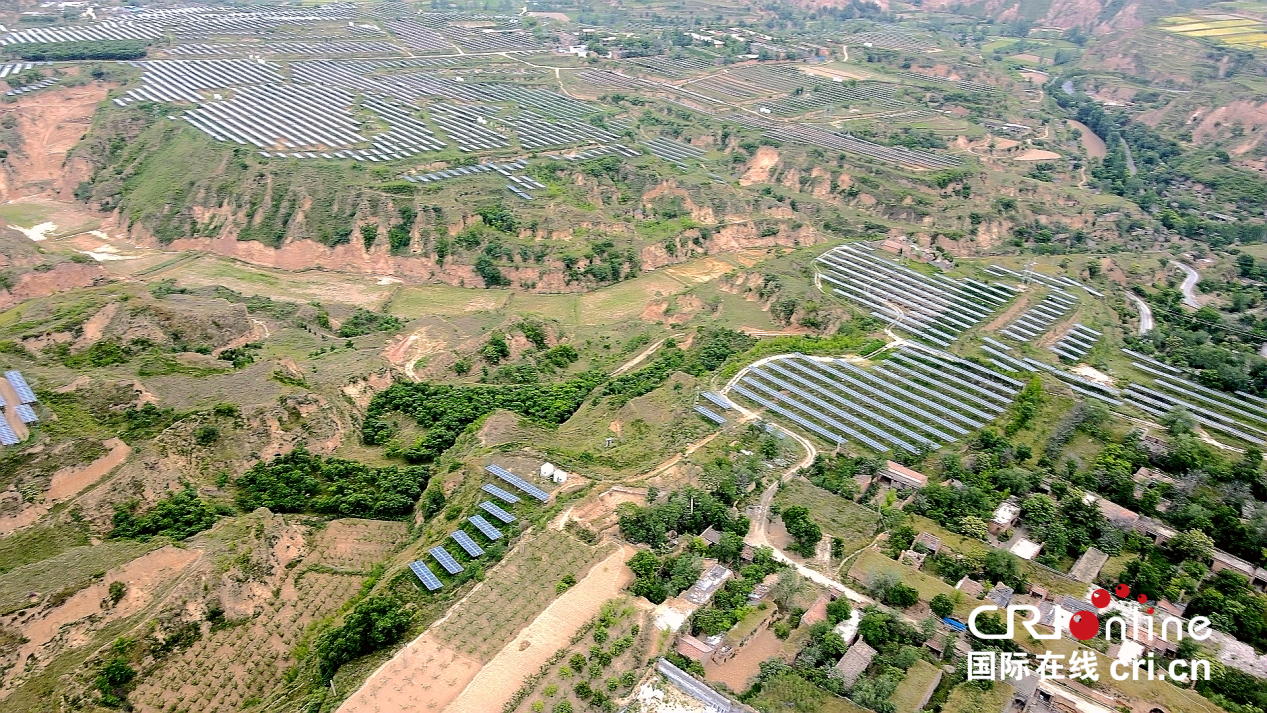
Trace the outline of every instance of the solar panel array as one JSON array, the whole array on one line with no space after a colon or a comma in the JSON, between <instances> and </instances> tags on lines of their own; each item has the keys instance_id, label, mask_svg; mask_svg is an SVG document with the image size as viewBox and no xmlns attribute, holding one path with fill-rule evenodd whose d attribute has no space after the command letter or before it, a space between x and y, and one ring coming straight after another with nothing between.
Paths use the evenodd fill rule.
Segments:
<instances>
[{"instance_id":1,"label":"solar panel array","mask_svg":"<svg viewBox=\"0 0 1267 713\"><path fill-rule=\"evenodd\" d=\"M429 549L429 554L450 574L457 574L465 570L459 562L443 547L438 545Z\"/></svg>"},{"instance_id":2,"label":"solar panel array","mask_svg":"<svg viewBox=\"0 0 1267 713\"><path fill-rule=\"evenodd\" d=\"M834 293L869 311L873 315L921 339L942 347L948 346L965 331L980 324L1012 299L1014 292L1010 287L967 279L955 280L939 275L929 277L876 254L861 245L845 245L822 254L816 262L821 280Z\"/></svg>"},{"instance_id":3,"label":"solar panel array","mask_svg":"<svg viewBox=\"0 0 1267 713\"><path fill-rule=\"evenodd\" d=\"M768 137L784 141L816 146L844 152L888 163L928 170L933 170L957 167L962 164L962 160L955 156L928 151L911 149L899 146L885 146L816 125L777 121L752 114L732 114L722 117L727 121L762 130Z\"/></svg>"},{"instance_id":4,"label":"solar panel array","mask_svg":"<svg viewBox=\"0 0 1267 713\"><path fill-rule=\"evenodd\" d=\"M4 79L8 76L32 69L36 65L42 63L34 62L18 62L14 63L0 64L0 79Z\"/></svg>"},{"instance_id":5,"label":"solar panel array","mask_svg":"<svg viewBox=\"0 0 1267 713\"><path fill-rule=\"evenodd\" d=\"M1027 365L1052 374L1065 383L1071 390L1084 396L1095 398L1115 406L1121 405L1121 391L1113 387L1100 384L1092 380L1056 368L1044 363L1027 357L1023 360Z\"/></svg>"},{"instance_id":6,"label":"solar panel array","mask_svg":"<svg viewBox=\"0 0 1267 713\"><path fill-rule=\"evenodd\" d=\"M451 533L450 537L456 541L471 557L478 557L484 555L484 550L466 533L460 530Z\"/></svg>"},{"instance_id":7,"label":"solar panel array","mask_svg":"<svg viewBox=\"0 0 1267 713\"><path fill-rule=\"evenodd\" d=\"M913 452L933 449L962 438L1005 412L1023 383L950 354L926 348L900 347L889 358L869 370L843 360L813 358L800 354L781 356L745 370L730 390L830 442L860 444L880 453L896 449Z\"/></svg>"},{"instance_id":8,"label":"solar panel array","mask_svg":"<svg viewBox=\"0 0 1267 713\"><path fill-rule=\"evenodd\" d=\"M5 377L9 382L19 398L19 402L24 404L37 403L38 399L21 372L16 370L5 371Z\"/></svg>"},{"instance_id":9,"label":"solar panel array","mask_svg":"<svg viewBox=\"0 0 1267 713\"><path fill-rule=\"evenodd\" d=\"M481 489L506 503L514 504L520 501L519 497L493 484L484 484Z\"/></svg>"},{"instance_id":10,"label":"solar panel array","mask_svg":"<svg viewBox=\"0 0 1267 713\"><path fill-rule=\"evenodd\" d=\"M542 502L546 502L549 498L549 494L537 487L499 466L491 464L486 466L486 471L500 478L504 481Z\"/></svg>"},{"instance_id":11,"label":"solar panel array","mask_svg":"<svg viewBox=\"0 0 1267 713\"><path fill-rule=\"evenodd\" d=\"M708 420L718 425L724 425L726 422L726 418L701 405L697 405L693 407L696 412Z\"/></svg>"},{"instance_id":12,"label":"solar panel array","mask_svg":"<svg viewBox=\"0 0 1267 713\"><path fill-rule=\"evenodd\" d=\"M704 152L696 147L664 137L657 137L651 140L644 142L651 154L684 169L686 168L686 161L697 161L703 156Z\"/></svg>"},{"instance_id":13,"label":"solar panel array","mask_svg":"<svg viewBox=\"0 0 1267 713\"><path fill-rule=\"evenodd\" d=\"M60 77L46 77L40 81L20 87L6 91L4 96L16 96L36 91L60 82Z\"/></svg>"},{"instance_id":14,"label":"solar panel array","mask_svg":"<svg viewBox=\"0 0 1267 713\"><path fill-rule=\"evenodd\" d=\"M1267 436L1267 402L1250 394L1231 394L1206 387L1187 378L1185 371L1157 361L1145 355L1127 350L1121 350L1134 358L1131 365L1152 377L1151 388L1132 382L1123 393L1127 403L1153 416L1162 416L1176 407L1182 407L1204 428L1226 434L1262 446Z\"/></svg>"},{"instance_id":15,"label":"solar panel array","mask_svg":"<svg viewBox=\"0 0 1267 713\"><path fill-rule=\"evenodd\" d=\"M1078 297L1064 289L1072 285L1054 278L1029 271L1018 273L992 264L986 271L997 276L1010 276L1041 283L1050 288L1048 294L1037 304L1033 306L999 332L1003 335L1022 342L1031 342L1071 313L1078 301Z\"/></svg>"},{"instance_id":16,"label":"solar panel array","mask_svg":"<svg viewBox=\"0 0 1267 713\"><path fill-rule=\"evenodd\" d=\"M0 418L0 445L15 445L21 441L16 434L6 421Z\"/></svg>"},{"instance_id":17,"label":"solar panel array","mask_svg":"<svg viewBox=\"0 0 1267 713\"><path fill-rule=\"evenodd\" d=\"M502 533L493 526L480 515L473 515L467 519L472 524L483 534L491 540L496 540L502 538Z\"/></svg>"},{"instance_id":18,"label":"solar panel array","mask_svg":"<svg viewBox=\"0 0 1267 713\"><path fill-rule=\"evenodd\" d=\"M710 391L706 391L701 393L704 398L724 410L729 410L733 408L733 403L723 395Z\"/></svg>"},{"instance_id":19,"label":"solar panel array","mask_svg":"<svg viewBox=\"0 0 1267 713\"><path fill-rule=\"evenodd\" d=\"M515 516L511 514L499 506L489 501L483 501L478 505L484 510L504 523L510 523L516 520Z\"/></svg>"},{"instance_id":20,"label":"solar panel array","mask_svg":"<svg viewBox=\"0 0 1267 713\"><path fill-rule=\"evenodd\" d=\"M1102 335L1102 333L1079 323L1074 325L1072 329L1054 345L1050 349L1061 357L1073 361L1081 360L1091 350Z\"/></svg>"},{"instance_id":21,"label":"solar panel array","mask_svg":"<svg viewBox=\"0 0 1267 713\"><path fill-rule=\"evenodd\" d=\"M38 418L31 406L27 404L20 404L15 407L15 411L22 423L27 424L38 422Z\"/></svg>"},{"instance_id":22,"label":"solar panel array","mask_svg":"<svg viewBox=\"0 0 1267 713\"><path fill-rule=\"evenodd\" d=\"M410 563L409 567L429 591L435 591L439 589L443 586L440 580L430 568L423 562L419 560Z\"/></svg>"}]
</instances>

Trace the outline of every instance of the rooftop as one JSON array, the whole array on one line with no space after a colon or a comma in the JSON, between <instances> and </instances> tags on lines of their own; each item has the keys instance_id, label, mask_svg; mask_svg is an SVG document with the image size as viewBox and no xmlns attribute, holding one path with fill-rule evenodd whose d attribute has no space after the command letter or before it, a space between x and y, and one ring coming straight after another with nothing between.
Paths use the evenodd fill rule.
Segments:
<instances>
[{"instance_id":1,"label":"rooftop","mask_svg":"<svg viewBox=\"0 0 1267 713\"><path fill-rule=\"evenodd\" d=\"M706 568L694 585L681 596L691 603L701 606L707 603L716 592L732 574L727 568L719 564L714 563Z\"/></svg>"},{"instance_id":2,"label":"rooftop","mask_svg":"<svg viewBox=\"0 0 1267 713\"><path fill-rule=\"evenodd\" d=\"M1022 559L1031 560L1042 550L1043 545L1025 538L1021 538L1010 546L1009 551Z\"/></svg>"},{"instance_id":3,"label":"rooftop","mask_svg":"<svg viewBox=\"0 0 1267 713\"><path fill-rule=\"evenodd\" d=\"M1088 583L1093 581L1109 558L1109 555L1092 546L1079 558L1070 571L1069 576L1079 582Z\"/></svg>"},{"instance_id":4,"label":"rooftop","mask_svg":"<svg viewBox=\"0 0 1267 713\"><path fill-rule=\"evenodd\" d=\"M895 481L905 483L914 487L923 487L927 484L928 480L927 476L914 470L893 461L886 461L885 474Z\"/></svg>"},{"instance_id":5,"label":"rooftop","mask_svg":"<svg viewBox=\"0 0 1267 713\"><path fill-rule=\"evenodd\" d=\"M847 687L852 686L857 679L870 664L877 652L862 640L858 640L849 648L844 656L837 662L836 667L841 672L841 681Z\"/></svg>"},{"instance_id":6,"label":"rooftop","mask_svg":"<svg viewBox=\"0 0 1267 713\"><path fill-rule=\"evenodd\" d=\"M1004 501L998 507L993 513L992 522L1004 527L1009 527L1013 524L1020 513L1020 507L1013 503Z\"/></svg>"}]
</instances>

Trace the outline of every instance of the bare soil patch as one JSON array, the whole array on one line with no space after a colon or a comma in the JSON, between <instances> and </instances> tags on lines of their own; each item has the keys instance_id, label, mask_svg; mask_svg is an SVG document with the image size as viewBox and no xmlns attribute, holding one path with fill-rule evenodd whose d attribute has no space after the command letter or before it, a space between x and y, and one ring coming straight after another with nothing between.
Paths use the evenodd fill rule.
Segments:
<instances>
[{"instance_id":1,"label":"bare soil patch","mask_svg":"<svg viewBox=\"0 0 1267 713\"><path fill-rule=\"evenodd\" d=\"M1055 160L1060 158L1059 154L1051 151L1036 149L1029 149L1014 157L1014 161L1027 162L1036 161Z\"/></svg>"},{"instance_id":2,"label":"bare soil patch","mask_svg":"<svg viewBox=\"0 0 1267 713\"><path fill-rule=\"evenodd\" d=\"M1096 158L1104 158L1107 154L1107 147L1104 141L1087 126L1079 122L1070 120L1068 123L1071 128L1077 129L1080 133L1080 142L1084 151L1089 157Z\"/></svg>"},{"instance_id":3,"label":"bare soil patch","mask_svg":"<svg viewBox=\"0 0 1267 713\"><path fill-rule=\"evenodd\" d=\"M468 686L480 668L479 660L460 654L430 633L425 633L408 645L373 674L364 685L343 703L337 713L384 713L394 711L442 711Z\"/></svg>"},{"instance_id":4,"label":"bare soil patch","mask_svg":"<svg viewBox=\"0 0 1267 713\"><path fill-rule=\"evenodd\" d=\"M82 86L52 89L25 95L2 112L15 118L15 134L23 139L18 150L11 151L0 173L0 201L9 201L21 196L42 195L57 196L63 194L68 199L78 180L86 177L87 166L78 166L76 162L66 163L66 155L88 129L97 106L105 99L109 87L99 82L93 82Z\"/></svg>"},{"instance_id":5,"label":"bare soil patch","mask_svg":"<svg viewBox=\"0 0 1267 713\"><path fill-rule=\"evenodd\" d=\"M110 452L89 464L80 468L72 468L59 470L53 475L49 489L45 495L47 500L55 502L76 494L103 477L126 460L132 449L118 438L103 441L103 445L110 449Z\"/></svg>"},{"instance_id":6,"label":"bare soil patch","mask_svg":"<svg viewBox=\"0 0 1267 713\"><path fill-rule=\"evenodd\" d=\"M756 151L747 170L740 179L740 185L745 186L760 183L769 182L771 170L780 162L780 155L773 147L763 146Z\"/></svg>"},{"instance_id":7,"label":"bare soil patch","mask_svg":"<svg viewBox=\"0 0 1267 713\"><path fill-rule=\"evenodd\" d=\"M778 655L781 651L783 643L769 627L763 627L761 631L754 635L734 656L723 663L710 662L705 664L706 680L722 682L735 691L743 691L747 689L751 680L759 671L760 663Z\"/></svg>"}]
</instances>

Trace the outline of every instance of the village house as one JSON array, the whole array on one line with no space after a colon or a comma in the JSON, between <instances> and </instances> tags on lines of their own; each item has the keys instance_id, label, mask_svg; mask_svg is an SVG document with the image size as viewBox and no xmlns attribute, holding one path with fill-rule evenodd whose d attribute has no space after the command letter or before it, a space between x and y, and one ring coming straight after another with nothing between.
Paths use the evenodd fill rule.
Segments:
<instances>
[{"instance_id":1,"label":"village house","mask_svg":"<svg viewBox=\"0 0 1267 713\"><path fill-rule=\"evenodd\" d=\"M859 640L849 647L846 653L836 664L836 668L840 673L840 679L846 688L851 687L870 664L877 654L876 650L863 641Z\"/></svg>"},{"instance_id":2,"label":"village house","mask_svg":"<svg viewBox=\"0 0 1267 713\"><path fill-rule=\"evenodd\" d=\"M882 485L888 485L900 489L917 489L925 487L928 482L927 476L893 461L886 461L885 467L877 473L877 478Z\"/></svg>"}]
</instances>

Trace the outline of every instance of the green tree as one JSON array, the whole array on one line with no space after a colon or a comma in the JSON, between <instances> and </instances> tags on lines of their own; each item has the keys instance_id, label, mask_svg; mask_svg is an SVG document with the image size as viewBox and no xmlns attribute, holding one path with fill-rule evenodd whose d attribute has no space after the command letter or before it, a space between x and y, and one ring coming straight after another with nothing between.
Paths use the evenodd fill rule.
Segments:
<instances>
[{"instance_id":1,"label":"green tree","mask_svg":"<svg viewBox=\"0 0 1267 713\"><path fill-rule=\"evenodd\" d=\"M841 622L849 619L852 615L852 611L851 604L845 596L842 595L828 603L827 608L828 622L833 626Z\"/></svg>"},{"instance_id":2,"label":"green tree","mask_svg":"<svg viewBox=\"0 0 1267 713\"><path fill-rule=\"evenodd\" d=\"M939 593L933 597L930 603L930 610L939 617L948 617L954 611L954 603L952 599L944 593Z\"/></svg>"},{"instance_id":3,"label":"green tree","mask_svg":"<svg viewBox=\"0 0 1267 713\"><path fill-rule=\"evenodd\" d=\"M823 535L820 527L810 519L808 508L799 505L788 507L783 511L781 516L789 534L794 538L793 550L806 557L810 557L815 554L817 543L822 540Z\"/></svg>"}]
</instances>

